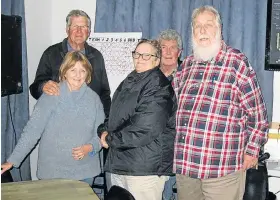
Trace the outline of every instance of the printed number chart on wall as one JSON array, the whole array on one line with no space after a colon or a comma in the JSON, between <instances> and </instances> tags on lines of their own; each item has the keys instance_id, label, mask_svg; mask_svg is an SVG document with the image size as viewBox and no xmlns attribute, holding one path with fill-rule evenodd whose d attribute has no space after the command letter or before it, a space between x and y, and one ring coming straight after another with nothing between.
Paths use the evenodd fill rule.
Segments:
<instances>
[{"instance_id":1,"label":"printed number chart on wall","mask_svg":"<svg viewBox=\"0 0 280 200\"><path fill-rule=\"evenodd\" d=\"M114 33L92 33L88 39L88 44L94 47L100 51L103 55L108 78L111 91L111 97L114 93L121 81L126 78L127 75L134 70L134 67L132 57L132 52L135 48L138 42L142 36L142 32L131 32L123 33L118 32Z\"/></svg>"}]
</instances>

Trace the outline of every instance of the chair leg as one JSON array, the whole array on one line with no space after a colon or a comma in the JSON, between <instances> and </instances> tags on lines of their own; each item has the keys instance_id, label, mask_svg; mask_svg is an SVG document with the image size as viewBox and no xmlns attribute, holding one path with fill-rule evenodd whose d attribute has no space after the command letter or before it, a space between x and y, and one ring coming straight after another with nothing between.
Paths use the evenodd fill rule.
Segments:
<instances>
[{"instance_id":1,"label":"chair leg","mask_svg":"<svg viewBox=\"0 0 280 200\"><path fill-rule=\"evenodd\" d=\"M107 184L106 175L105 171L103 170L104 176L104 180L103 178L104 184L104 196L106 196L108 192ZM105 164L108 152L108 149L103 148L103 169L104 169Z\"/></svg>"}]
</instances>

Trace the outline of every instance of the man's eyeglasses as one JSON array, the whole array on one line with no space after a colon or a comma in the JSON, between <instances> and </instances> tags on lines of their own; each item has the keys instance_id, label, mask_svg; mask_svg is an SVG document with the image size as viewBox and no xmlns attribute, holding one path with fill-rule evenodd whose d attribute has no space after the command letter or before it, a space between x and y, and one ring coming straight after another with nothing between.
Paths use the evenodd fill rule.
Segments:
<instances>
[{"instance_id":1,"label":"man's eyeglasses","mask_svg":"<svg viewBox=\"0 0 280 200\"><path fill-rule=\"evenodd\" d=\"M147 61L148 60L153 56L154 57L158 57L156 55L145 53L141 54L137 52L133 51L132 53L132 57L135 59L139 59L141 55L142 57L142 59Z\"/></svg>"},{"instance_id":2,"label":"man's eyeglasses","mask_svg":"<svg viewBox=\"0 0 280 200\"><path fill-rule=\"evenodd\" d=\"M169 46L161 46L161 50L164 52L168 52L168 51L172 52L176 52L180 50L177 46L173 46L167 47Z\"/></svg>"},{"instance_id":3,"label":"man's eyeglasses","mask_svg":"<svg viewBox=\"0 0 280 200\"><path fill-rule=\"evenodd\" d=\"M86 25L81 26L75 25L74 26L70 26L71 31L72 30L76 30L81 29L82 30L86 30L90 27Z\"/></svg>"}]
</instances>

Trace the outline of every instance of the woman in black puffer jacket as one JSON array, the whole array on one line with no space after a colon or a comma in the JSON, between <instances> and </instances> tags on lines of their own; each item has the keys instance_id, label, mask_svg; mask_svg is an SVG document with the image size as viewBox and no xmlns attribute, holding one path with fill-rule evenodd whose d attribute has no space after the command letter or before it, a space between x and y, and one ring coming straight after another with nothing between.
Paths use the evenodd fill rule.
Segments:
<instances>
[{"instance_id":1,"label":"woman in black puffer jacket","mask_svg":"<svg viewBox=\"0 0 280 200\"><path fill-rule=\"evenodd\" d=\"M168 80L158 67L160 61L161 53L160 47L157 41L151 40L143 40L138 43L133 54L135 69L118 87L113 97L108 124L99 127L101 142L104 147L109 149L105 166L105 171L112 173L111 176L112 185L117 185L126 189L132 193L137 200L161 200L165 181L172 172L175 132L175 113L177 108L176 99L172 86Z\"/></svg>"}]
</instances>

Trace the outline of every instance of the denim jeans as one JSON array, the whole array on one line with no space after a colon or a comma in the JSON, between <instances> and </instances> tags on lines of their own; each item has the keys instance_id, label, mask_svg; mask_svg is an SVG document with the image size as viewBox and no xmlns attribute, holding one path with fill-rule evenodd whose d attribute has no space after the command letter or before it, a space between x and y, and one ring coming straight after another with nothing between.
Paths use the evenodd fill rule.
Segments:
<instances>
[{"instance_id":1,"label":"denim jeans","mask_svg":"<svg viewBox=\"0 0 280 200\"><path fill-rule=\"evenodd\" d=\"M103 190L96 188L92 188L94 192L100 199L104 199L104 195ZM87 178L85 179L79 181L81 181L89 184L90 186L91 187L92 187L93 181L94 178ZM94 181L97 183L102 183L103 181L104 180L99 180L98 178Z\"/></svg>"},{"instance_id":2,"label":"denim jeans","mask_svg":"<svg viewBox=\"0 0 280 200\"><path fill-rule=\"evenodd\" d=\"M91 187L93 183L93 178L88 178L84 179L79 181L81 181L89 184L90 186Z\"/></svg>"},{"instance_id":3,"label":"denim jeans","mask_svg":"<svg viewBox=\"0 0 280 200\"><path fill-rule=\"evenodd\" d=\"M168 181L165 182L165 185L163 193L163 198L161 199L166 200L175 200L177 199L177 195L173 193L173 187L176 183L176 176L170 176Z\"/></svg>"}]
</instances>

